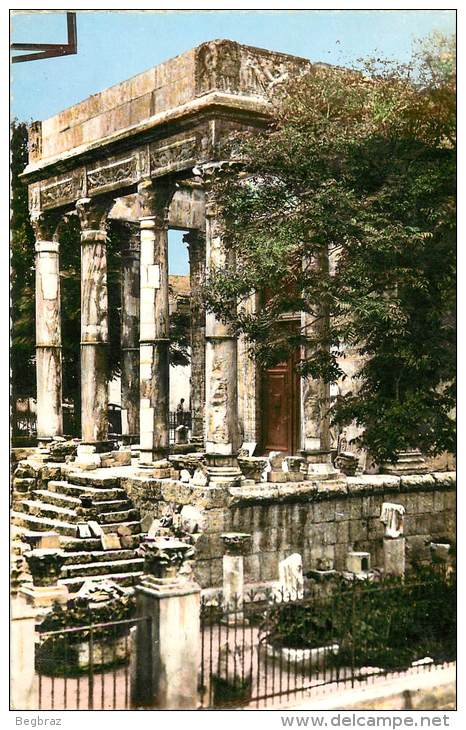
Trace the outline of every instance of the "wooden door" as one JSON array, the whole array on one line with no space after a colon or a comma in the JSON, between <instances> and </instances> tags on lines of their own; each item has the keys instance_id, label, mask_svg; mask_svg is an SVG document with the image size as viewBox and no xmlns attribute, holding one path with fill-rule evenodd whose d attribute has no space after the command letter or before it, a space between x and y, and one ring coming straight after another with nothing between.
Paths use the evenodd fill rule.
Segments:
<instances>
[{"instance_id":1,"label":"wooden door","mask_svg":"<svg viewBox=\"0 0 466 730\"><path fill-rule=\"evenodd\" d=\"M282 451L288 454L294 454L299 445L299 378L294 369L296 358L292 357L287 361L266 370L263 374L262 423L262 452L275 451Z\"/></svg>"}]
</instances>

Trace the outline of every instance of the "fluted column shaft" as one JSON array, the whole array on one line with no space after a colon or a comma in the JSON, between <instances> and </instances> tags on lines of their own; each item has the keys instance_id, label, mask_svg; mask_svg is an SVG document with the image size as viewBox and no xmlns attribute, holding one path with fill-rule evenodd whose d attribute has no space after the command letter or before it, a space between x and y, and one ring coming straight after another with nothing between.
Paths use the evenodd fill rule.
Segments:
<instances>
[{"instance_id":1,"label":"fluted column shaft","mask_svg":"<svg viewBox=\"0 0 466 730\"><path fill-rule=\"evenodd\" d=\"M140 306L140 232L138 224L126 222L121 226L122 243L121 254L122 285L121 310L121 400L122 431L123 442L127 444L139 442L139 328Z\"/></svg>"},{"instance_id":2,"label":"fluted column shaft","mask_svg":"<svg viewBox=\"0 0 466 730\"><path fill-rule=\"evenodd\" d=\"M106 220L108 205L87 198L77 201L77 208L81 224L81 407L82 441L98 448L105 448L108 436L108 303L107 278L107 254L106 247L107 239Z\"/></svg>"},{"instance_id":3,"label":"fluted column shaft","mask_svg":"<svg viewBox=\"0 0 466 730\"><path fill-rule=\"evenodd\" d=\"M138 186L140 209L140 239L141 243L140 264L140 464L149 464L167 456L169 448L169 300L168 277L168 208L174 189L169 183L145 181Z\"/></svg>"},{"instance_id":4,"label":"fluted column shaft","mask_svg":"<svg viewBox=\"0 0 466 730\"><path fill-rule=\"evenodd\" d=\"M31 219L36 237L35 256L36 354L37 403L37 433L39 444L43 445L54 437L63 433L62 401L62 370L61 325L59 264L59 243L56 231L57 218L41 214Z\"/></svg>"},{"instance_id":5,"label":"fluted column shaft","mask_svg":"<svg viewBox=\"0 0 466 730\"><path fill-rule=\"evenodd\" d=\"M188 246L190 269L190 333L191 355L191 375L190 390L192 421L192 441L204 442L205 372L205 350L206 318L205 307L202 295L202 286L204 282L206 257L205 234L199 230L194 230L185 235L184 240Z\"/></svg>"}]
</instances>

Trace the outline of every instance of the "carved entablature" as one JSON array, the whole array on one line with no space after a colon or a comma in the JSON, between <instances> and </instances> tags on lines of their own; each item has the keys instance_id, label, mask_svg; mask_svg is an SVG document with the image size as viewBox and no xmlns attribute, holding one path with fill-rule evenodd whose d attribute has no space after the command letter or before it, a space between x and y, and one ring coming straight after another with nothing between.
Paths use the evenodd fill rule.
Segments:
<instances>
[{"instance_id":1,"label":"carved entablature","mask_svg":"<svg viewBox=\"0 0 466 730\"><path fill-rule=\"evenodd\" d=\"M196 50L196 94L200 95L215 90L231 92L239 92L240 82L240 49L239 44L229 41L212 41L201 45Z\"/></svg>"},{"instance_id":2,"label":"carved entablature","mask_svg":"<svg viewBox=\"0 0 466 730\"><path fill-rule=\"evenodd\" d=\"M111 158L104 162L100 162L91 168L87 170L87 182L88 194L101 193L138 182L138 158L135 153L131 153L122 158Z\"/></svg>"},{"instance_id":3,"label":"carved entablature","mask_svg":"<svg viewBox=\"0 0 466 730\"><path fill-rule=\"evenodd\" d=\"M29 161L33 162L41 158L42 154L42 121L33 121L29 127L28 132L28 143Z\"/></svg>"},{"instance_id":4,"label":"carved entablature","mask_svg":"<svg viewBox=\"0 0 466 730\"><path fill-rule=\"evenodd\" d=\"M77 198L76 189L75 176L70 172L64 175L49 179L45 184L41 184L40 191L40 205L41 209L48 209L57 207L71 203Z\"/></svg>"},{"instance_id":5,"label":"carved entablature","mask_svg":"<svg viewBox=\"0 0 466 730\"><path fill-rule=\"evenodd\" d=\"M177 135L168 139L158 141L150 145L150 171L152 176L160 176L160 175L191 167L201 160L207 160L211 154L212 146L210 140L208 127L205 126L190 134Z\"/></svg>"},{"instance_id":6,"label":"carved entablature","mask_svg":"<svg viewBox=\"0 0 466 730\"><path fill-rule=\"evenodd\" d=\"M257 95L263 97L268 97L275 87L292 77L299 74L310 65L306 60L247 46L243 46L231 41L222 41L207 42L196 48L196 94L200 95L214 91L218 91Z\"/></svg>"},{"instance_id":7,"label":"carved entablature","mask_svg":"<svg viewBox=\"0 0 466 730\"><path fill-rule=\"evenodd\" d=\"M241 58L241 89L253 94L263 96L268 96L281 84L303 72L310 64L304 60L271 53L257 49L245 48Z\"/></svg>"}]
</instances>

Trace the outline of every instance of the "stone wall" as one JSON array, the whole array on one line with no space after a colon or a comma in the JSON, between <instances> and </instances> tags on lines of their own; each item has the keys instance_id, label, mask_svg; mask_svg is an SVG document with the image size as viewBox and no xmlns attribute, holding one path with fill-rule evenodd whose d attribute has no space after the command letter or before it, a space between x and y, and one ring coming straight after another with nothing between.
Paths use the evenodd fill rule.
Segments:
<instances>
[{"instance_id":1,"label":"stone wall","mask_svg":"<svg viewBox=\"0 0 466 730\"><path fill-rule=\"evenodd\" d=\"M440 472L425 475L397 477L384 475L353 477L341 482L304 483L275 485L261 484L254 488L232 488L228 490L192 486L169 480L123 479L122 483L148 523L154 517L160 517L169 509L179 509L188 504L197 506L204 516L204 529L196 544L195 574L202 587L221 585L223 549L220 534L226 531L244 531L252 534L252 550L245 560L245 582L250 583L271 581L278 579L278 561L296 551L303 555L304 572L315 567L319 558L325 557L333 560L337 570L345 568L345 555L350 548L371 552L372 567L382 567L382 548L383 526L379 519L383 501L393 501L406 506L405 533L407 540L407 564L430 561L429 544L431 538L446 538L455 542L456 474L451 472Z\"/></svg>"}]
</instances>

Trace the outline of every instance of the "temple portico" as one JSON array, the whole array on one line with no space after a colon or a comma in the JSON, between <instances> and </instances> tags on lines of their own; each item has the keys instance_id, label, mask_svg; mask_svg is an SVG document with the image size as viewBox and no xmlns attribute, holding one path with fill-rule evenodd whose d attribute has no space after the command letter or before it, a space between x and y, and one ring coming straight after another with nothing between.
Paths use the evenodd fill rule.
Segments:
<instances>
[{"instance_id":1,"label":"temple portico","mask_svg":"<svg viewBox=\"0 0 466 730\"><path fill-rule=\"evenodd\" d=\"M300 72L309 62L299 58L240 45L230 41L212 41L31 126L29 163L22 177L29 186L30 212L36 234L37 418L40 445L63 433L59 263L60 221L71 213L78 215L81 228L81 453L96 454L108 450L108 376L109 322L106 242L109 223L114 225L121 243L121 356L122 438L124 446L139 444L139 467L149 475L169 454L169 311L168 228L188 231L183 238L188 247L191 289L191 401L193 450L205 451L208 482L221 486L239 484L238 451L244 441L257 446L257 451L278 450L291 455L305 450L309 463L328 460L328 431L324 411L328 397L319 383L304 380L294 387L295 376L286 364L262 375L248 354L246 343L236 337L224 323L205 310L200 292L206 271L227 265L220 215L210 193L211 179L223 169L222 144L233 131L264 128L270 117L268 92L277 82ZM259 303L253 298L246 306L256 307Z\"/></svg>"}]
</instances>

